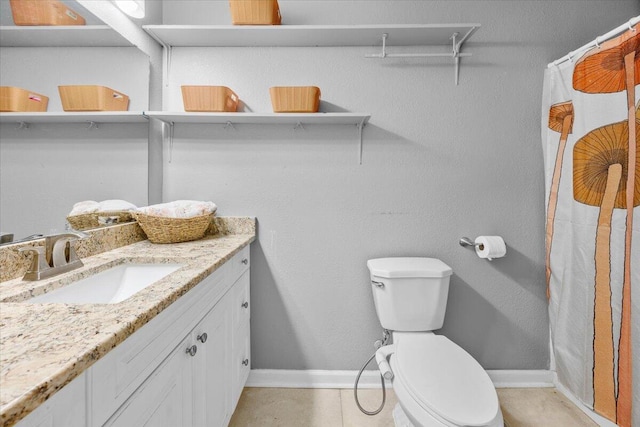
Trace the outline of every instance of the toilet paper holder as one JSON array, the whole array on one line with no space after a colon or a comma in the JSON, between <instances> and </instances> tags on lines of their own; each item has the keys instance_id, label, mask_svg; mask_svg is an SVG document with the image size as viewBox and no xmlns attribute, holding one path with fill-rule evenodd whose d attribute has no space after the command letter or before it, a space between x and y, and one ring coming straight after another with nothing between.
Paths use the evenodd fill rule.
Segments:
<instances>
[{"instance_id":1,"label":"toilet paper holder","mask_svg":"<svg viewBox=\"0 0 640 427\"><path fill-rule=\"evenodd\" d=\"M459 244L464 247L466 247L470 246L475 248L477 246L480 250L484 250L484 245L481 243L476 243L467 237L463 237L459 240Z\"/></svg>"},{"instance_id":2,"label":"toilet paper holder","mask_svg":"<svg viewBox=\"0 0 640 427\"><path fill-rule=\"evenodd\" d=\"M501 236L481 236L473 240L472 240L467 237L463 237L459 240L459 244L464 247L472 247L480 258L483 258L491 261L496 258L500 258L506 255L506 245ZM492 243L488 239L498 240L495 243L503 247L500 249L491 247ZM488 249L486 253L484 249ZM480 240L480 242L476 241Z\"/></svg>"}]
</instances>

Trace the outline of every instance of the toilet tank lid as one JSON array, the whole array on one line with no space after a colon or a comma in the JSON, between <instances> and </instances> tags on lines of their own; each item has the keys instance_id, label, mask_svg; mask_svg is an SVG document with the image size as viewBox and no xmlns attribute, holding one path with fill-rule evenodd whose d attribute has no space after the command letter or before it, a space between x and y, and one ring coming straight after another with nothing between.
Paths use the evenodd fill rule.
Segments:
<instances>
[{"instance_id":1,"label":"toilet tank lid","mask_svg":"<svg viewBox=\"0 0 640 427\"><path fill-rule=\"evenodd\" d=\"M414 257L391 257L389 258L381 258L368 260L367 265L372 275L384 278L429 278L446 277L452 275L452 269L442 261L436 258Z\"/></svg>"}]
</instances>

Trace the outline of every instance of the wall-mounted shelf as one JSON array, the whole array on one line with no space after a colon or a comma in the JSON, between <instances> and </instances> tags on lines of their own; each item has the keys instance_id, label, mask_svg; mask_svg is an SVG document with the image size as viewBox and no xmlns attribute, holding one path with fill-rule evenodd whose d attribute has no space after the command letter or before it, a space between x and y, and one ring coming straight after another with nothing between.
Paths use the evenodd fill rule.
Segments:
<instances>
[{"instance_id":1,"label":"wall-mounted shelf","mask_svg":"<svg viewBox=\"0 0 640 427\"><path fill-rule=\"evenodd\" d=\"M169 51L174 47L288 47L353 46L382 46L382 53L365 55L366 57L383 59L397 57L451 57L454 61L454 78L457 86L459 73L459 57L470 56L470 53L461 53L462 46L481 25L473 22L472 24L415 24L393 25L382 24L378 25L280 25L272 26L194 25L147 25L142 27ZM391 46L451 46L450 52L389 53L386 49Z\"/></svg>"},{"instance_id":2,"label":"wall-mounted shelf","mask_svg":"<svg viewBox=\"0 0 640 427\"><path fill-rule=\"evenodd\" d=\"M170 141L172 138L174 125L178 123L187 124L216 124L231 127L237 124L280 125L289 125L295 128L302 127L306 125L349 125L357 127L359 138L359 162L362 163L362 133L364 127L370 118L370 114L358 113L196 113L151 111L142 113L147 117L160 120L170 125Z\"/></svg>"},{"instance_id":3,"label":"wall-mounted shelf","mask_svg":"<svg viewBox=\"0 0 640 427\"><path fill-rule=\"evenodd\" d=\"M127 111L125 112L51 112L0 113L0 123L5 124L13 123L26 128L30 123L78 123L95 124L104 123L143 123L148 121L142 112Z\"/></svg>"},{"instance_id":4,"label":"wall-mounted shelf","mask_svg":"<svg viewBox=\"0 0 640 427\"><path fill-rule=\"evenodd\" d=\"M142 113L149 117L161 120L168 123L214 124L258 124L301 125L314 124L353 125L366 124L371 115L360 113L209 113L171 112L151 111Z\"/></svg>"},{"instance_id":5,"label":"wall-mounted shelf","mask_svg":"<svg viewBox=\"0 0 640 427\"><path fill-rule=\"evenodd\" d=\"M105 25L88 25L84 26L0 26L0 47L130 47L134 45L110 27Z\"/></svg>"},{"instance_id":6,"label":"wall-mounted shelf","mask_svg":"<svg viewBox=\"0 0 640 427\"><path fill-rule=\"evenodd\" d=\"M474 28L478 28L481 24L410 24L408 25L290 25L270 26L162 25L147 25L143 27L149 34L165 46L178 47L209 47L278 46L287 47L300 46L381 46L382 34L387 33L387 46L450 45L452 34L457 32L462 36Z\"/></svg>"}]
</instances>

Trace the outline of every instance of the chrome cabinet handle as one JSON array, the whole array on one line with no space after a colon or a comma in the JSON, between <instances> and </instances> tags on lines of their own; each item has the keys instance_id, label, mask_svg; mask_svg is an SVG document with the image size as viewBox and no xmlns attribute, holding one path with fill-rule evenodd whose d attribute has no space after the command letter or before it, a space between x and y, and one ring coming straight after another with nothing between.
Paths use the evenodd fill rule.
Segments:
<instances>
[{"instance_id":1,"label":"chrome cabinet handle","mask_svg":"<svg viewBox=\"0 0 640 427\"><path fill-rule=\"evenodd\" d=\"M205 343L206 342L208 337L207 334L208 333L203 333L197 336L197 340L201 342L201 343Z\"/></svg>"},{"instance_id":2,"label":"chrome cabinet handle","mask_svg":"<svg viewBox=\"0 0 640 427\"><path fill-rule=\"evenodd\" d=\"M248 309L249 303L247 302L243 302L245 303L241 304L242 307L246 309L247 307Z\"/></svg>"},{"instance_id":3,"label":"chrome cabinet handle","mask_svg":"<svg viewBox=\"0 0 640 427\"><path fill-rule=\"evenodd\" d=\"M249 362L249 360L248 359L244 359L242 362L242 365L247 366L248 366Z\"/></svg>"},{"instance_id":4,"label":"chrome cabinet handle","mask_svg":"<svg viewBox=\"0 0 640 427\"><path fill-rule=\"evenodd\" d=\"M383 282L373 281L370 282L377 287L382 289L385 286Z\"/></svg>"},{"instance_id":5,"label":"chrome cabinet handle","mask_svg":"<svg viewBox=\"0 0 640 427\"><path fill-rule=\"evenodd\" d=\"M192 345L186 349L186 353L193 357L194 356L196 355L197 351L197 347L196 345Z\"/></svg>"},{"instance_id":6,"label":"chrome cabinet handle","mask_svg":"<svg viewBox=\"0 0 640 427\"><path fill-rule=\"evenodd\" d=\"M241 260L241 263L245 265L249 264L248 263L248 260L249 259L245 258Z\"/></svg>"}]
</instances>

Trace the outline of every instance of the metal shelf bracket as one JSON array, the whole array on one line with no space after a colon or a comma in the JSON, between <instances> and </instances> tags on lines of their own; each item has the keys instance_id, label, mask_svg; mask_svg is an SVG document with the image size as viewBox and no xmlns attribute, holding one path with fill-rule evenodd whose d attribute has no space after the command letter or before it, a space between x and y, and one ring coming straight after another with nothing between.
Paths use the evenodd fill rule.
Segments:
<instances>
[{"instance_id":1,"label":"metal shelf bracket","mask_svg":"<svg viewBox=\"0 0 640 427\"><path fill-rule=\"evenodd\" d=\"M359 165L362 165L363 145L363 129L365 125L365 119L364 119L359 123L357 125L359 137Z\"/></svg>"}]
</instances>

